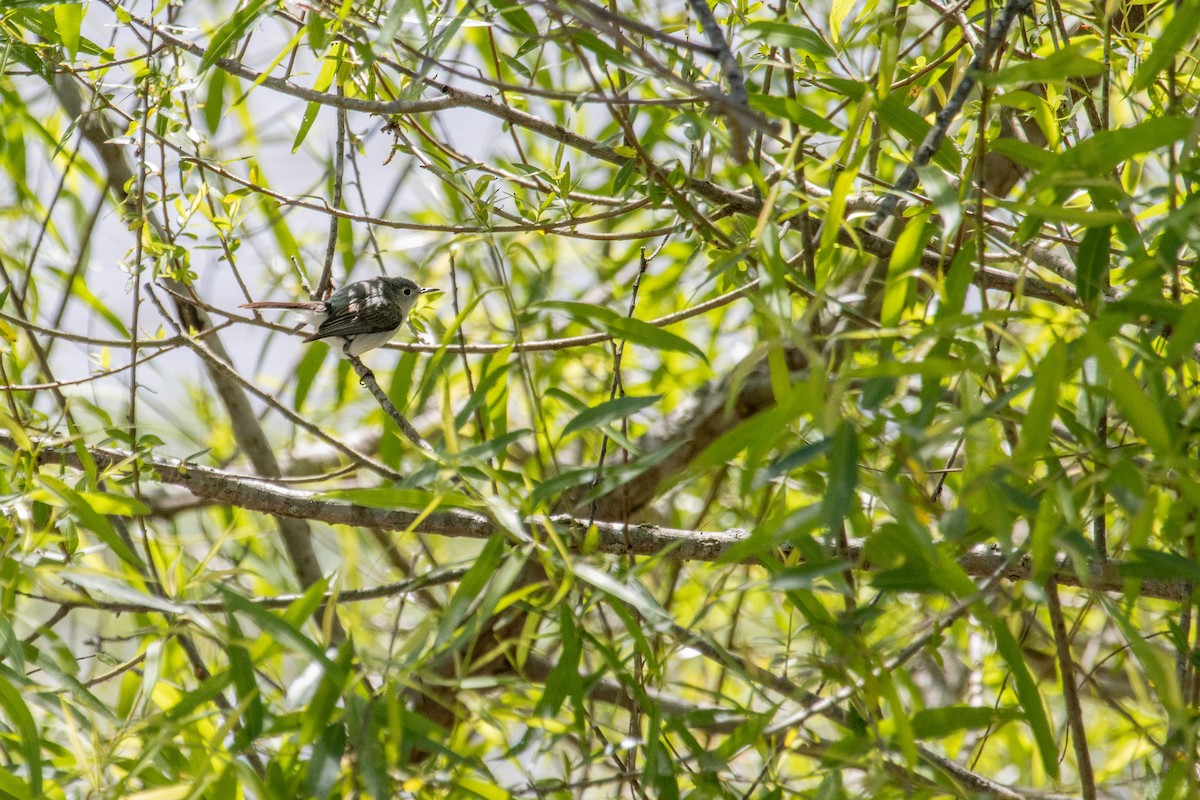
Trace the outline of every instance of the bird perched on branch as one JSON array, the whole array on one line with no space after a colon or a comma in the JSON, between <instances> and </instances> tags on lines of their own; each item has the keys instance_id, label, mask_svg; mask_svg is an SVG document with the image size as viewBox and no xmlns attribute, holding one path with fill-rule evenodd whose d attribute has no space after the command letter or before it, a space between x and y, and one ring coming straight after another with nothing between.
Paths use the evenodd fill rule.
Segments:
<instances>
[{"instance_id":1,"label":"bird perched on branch","mask_svg":"<svg viewBox=\"0 0 1200 800\"><path fill-rule=\"evenodd\" d=\"M295 302L253 302L239 306L248 309L280 309L297 311L304 321L316 329L303 340L307 342L328 338L347 356L358 356L388 342L405 322L408 314L420 295L439 290L430 288L422 288L407 278L377 277L348 284L333 292L327 300Z\"/></svg>"}]
</instances>

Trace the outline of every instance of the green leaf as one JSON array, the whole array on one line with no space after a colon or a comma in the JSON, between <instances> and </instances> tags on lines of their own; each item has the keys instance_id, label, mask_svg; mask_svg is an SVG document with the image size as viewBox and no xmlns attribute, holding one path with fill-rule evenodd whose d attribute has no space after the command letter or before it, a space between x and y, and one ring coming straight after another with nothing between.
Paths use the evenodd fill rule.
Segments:
<instances>
[{"instance_id":1,"label":"green leaf","mask_svg":"<svg viewBox=\"0 0 1200 800\"><path fill-rule=\"evenodd\" d=\"M616 420L625 418L659 401L663 395L639 396L628 395L601 403L580 413L567 424L563 430L563 438L576 432L593 428L602 427Z\"/></svg>"},{"instance_id":2,"label":"green leaf","mask_svg":"<svg viewBox=\"0 0 1200 800\"><path fill-rule=\"evenodd\" d=\"M998 200L997 205L1011 211L1015 214L1047 221L1081 225L1091 227L1109 225L1123 221L1124 217L1118 210L1095 210L1091 207L1038 204L1030 204L1014 201Z\"/></svg>"},{"instance_id":3,"label":"green leaf","mask_svg":"<svg viewBox=\"0 0 1200 800\"><path fill-rule=\"evenodd\" d=\"M1049 439L1053 417L1056 411L1059 395L1066 372L1067 350L1063 342L1056 342L1038 364L1034 385L1034 392L1027 411L1014 461L1026 466L1044 455Z\"/></svg>"},{"instance_id":4,"label":"green leaf","mask_svg":"<svg viewBox=\"0 0 1200 800\"><path fill-rule=\"evenodd\" d=\"M829 7L829 26L834 43L840 46L847 44L841 33L844 25L855 5L854 0L832 0Z\"/></svg>"},{"instance_id":5,"label":"green leaf","mask_svg":"<svg viewBox=\"0 0 1200 800\"><path fill-rule=\"evenodd\" d=\"M84 491L78 493L80 498L89 504L92 509L100 514L122 516L132 516L147 515L151 513L151 509L142 502L134 498L109 493L89 492Z\"/></svg>"},{"instance_id":6,"label":"green leaf","mask_svg":"<svg viewBox=\"0 0 1200 800\"><path fill-rule=\"evenodd\" d=\"M1191 559L1177 554L1144 548L1136 548L1130 551L1130 557L1123 566L1122 574L1129 577L1148 579L1184 581L1194 584L1200 585L1200 565Z\"/></svg>"},{"instance_id":7,"label":"green leaf","mask_svg":"<svg viewBox=\"0 0 1200 800\"><path fill-rule=\"evenodd\" d=\"M224 114L225 87L227 82L227 73L223 70L214 70L208 82L208 90L205 96L204 107L204 119L210 134L216 134Z\"/></svg>"},{"instance_id":8,"label":"green leaf","mask_svg":"<svg viewBox=\"0 0 1200 800\"><path fill-rule=\"evenodd\" d=\"M249 616L260 629L265 640L257 646L263 648L272 641L288 644L295 650L305 655L309 660L319 662L326 671L333 669L333 665L323 648L299 630L298 622L303 621L290 617L301 617L306 620L311 614L314 602L319 603L328 583L324 580L316 582L306 590L305 595L293 603L284 614L277 614L216 583L215 589L221 594L228 609Z\"/></svg>"},{"instance_id":9,"label":"green leaf","mask_svg":"<svg viewBox=\"0 0 1200 800\"><path fill-rule=\"evenodd\" d=\"M504 553L505 537L498 534L490 537L468 571L463 577L445 609L440 620L437 638L433 649L440 649L451 637L478 599L500 565Z\"/></svg>"},{"instance_id":10,"label":"green leaf","mask_svg":"<svg viewBox=\"0 0 1200 800\"><path fill-rule=\"evenodd\" d=\"M670 615L634 577L630 576L624 581L619 580L611 575L587 564L576 562L573 567L575 577L591 585L595 588L625 603L638 612L650 626L654 626L671 621Z\"/></svg>"},{"instance_id":11,"label":"green leaf","mask_svg":"<svg viewBox=\"0 0 1200 800\"><path fill-rule=\"evenodd\" d=\"M1188 355L1200 340L1200 301L1194 301L1183 306L1171 335L1164 359L1167 363L1172 363Z\"/></svg>"},{"instance_id":12,"label":"green leaf","mask_svg":"<svg viewBox=\"0 0 1200 800\"><path fill-rule=\"evenodd\" d=\"M660 800L678 800L681 796L678 775L679 767L673 750L668 748L665 743L667 737L661 727L661 708L657 703L650 707L646 724L647 738L643 747L644 759L642 783L652 789L648 794Z\"/></svg>"},{"instance_id":13,"label":"green leaf","mask_svg":"<svg viewBox=\"0 0 1200 800\"><path fill-rule=\"evenodd\" d=\"M234 614L228 614L229 641L226 649L229 660L229 667L233 680L239 706L243 711L233 746L235 751L243 750L251 746L262 732L265 710L254 672L254 664L247 649L239 643L243 635Z\"/></svg>"},{"instance_id":14,"label":"green leaf","mask_svg":"<svg viewBox=\"0 0 1200 800\"><path fill-rule=\"evenodd\" d=\"M583 303L564 301L549 301L538 304L543 307L556 308L567 312L575 321L600 327L610 336L653 349L686 353L707 361L702 351L686 339L656 327L647 322L619 315L610 309Z\"/></svg>"},{"instance_id":15,"label":"green leaf","mask_svg":"<svg viewBox=\"0 0 1200 800\"><path fill-rule=\"evenodd\" d=\"M72 299L76 301L82 301L92 313L102 318L110 324L113 330L123 337L128 337L132 335L121 319L102 301L96 296L82 279L74 279L71 283L71 290Z\"/></svg>"},{"instance_id":16,"label":"green leaf","mask_svg":"<svg viewBox=\"0 0 1200 800\"><path fill-rule=\"evenodd\" d=\"M68 60L74 60L79 50L81 26L85 11L85 6L81 1L72 3L61 3L53 6L54 19L59 38L62 44L67 51Z\"/></svg>"},{"instance_id":17,"label":"green leaf","mask_svg":"<svg viewBox=\"0 0 1200 800\"><path fill-rule=\"evenodd\" d=\"M1048 83L1063 84L1071 77L1089 77L1103 74L1104 64L1085 55L1095 51L1096 43L1089 41L1070 45L1043 57L1019 62L993 73L982 71L975 74L980 83L995 86L1034 83Z\"/></svg>"},{"instance_id":18,"label":"green leaf","mask_svg":"<svg viewBox=\"0 0 1200 800\"><path fill-rule=\"evenodd\" d=\"M889 95L878 105L879 119L888 128L903 136L914 148L920 145L932 126L922 116L908 106L910 100L905 93L897 92ZM951 173L957 175L962 171L961 157L947 137L940 145L933 158L934 163Z\"/></svg>"},{"instance_id":19,"label":"green leaf","mask_svg":"<svg viewBox=\"0 0 1200 800\"><path fill-rule=\"evenodd\" d=\"M1086 306L1092 306L1101 298L1103 290L1107 285L1110 266L1110 248L1113 229L1111 225L1088 228L1079 246L1076 258L1076 289L1079 300Z\"/></svg>"},{"instance_id":20,"label":"green leaf","mask_svg":"<svg viewBox=\"0 0 1200 800\"><path fill-rule=\"evenodd\" d=\"M251 0L240 8L214 33L197 72L202 73L226 55L232 48L248 31L255 23L266 6L273 4L273 0Z\"/></svg>"},{"instance_id":21,"label":"green leaf","mask_svg":"<svg viewBox=\"0 0 1200 800\"><path fill-rule=\"evenodd\" d=\"M18 449L31 452L34 448L33 443L23 425L0 409L0 428L7 430L12 437Z\"/></svg>"},{"instance_id":22,"label":"green leaf","mask_svg":"<svg viewBox=\"0 0 1200 800\"><path fill-rule=\"evenodd\" d=\"M991 727L997 727L1014 719L1015 715L1010 709L1002 709L961 705L955 705L938 708L923 709L913 714L912 723L915 735L920 739L939 738L964 730L976 730Z\"/></svg>"},{"instance_id":23,"label":"green leaf","mask_svg":"<svg viewBox=\"0 0 1200 800\"><path fill-rule=\"evenodd\" d=\"M1116 624L1142 668L1143 673L1153 689L1149 696L1151 702L1157 701L1167 712L1175 725L1184 724L1187 709L1175 670L1168 651L1151 647L1146 639L1147 633L1130 619L1128 610L1102 594L1097 597L1104 607L1106 619Z\"/></svg>"},{"instance_id":24,"label":"green leaf","mask_svg":"<svg viewBox=\"0 0 1200 800\"><path fill-rule=\"evenodd\" d=\"M771 577L770 583L772 590L786 592L801 590L812 590L817 582L827 578L840 578L845 571L854 567L851 562L844 560L831 560L818 563L805 563L799 566L782 569Z\"/></svg>"},{"instance_id":25,"label":"green leaf","mask_svg":"<svg viewBox=\"0 0 1200 800\"><path fill-rule=\"evenodd\" d=\"M1131 92L1143 92L1157 77L1174 59L1179 51L1192 40L1193 35L1200 25L1200 0L1185 0L1175 6L1173 18L1160 29L1152 50L1139 67L1134 75L1131 85Z\"/></svg>"},{"instance_id":26,"label":"green leaf","mask_svg":"<svg viewBox=\"0 0 1200 800\"><path fill-rule=\"evenodd\" d=\"M16 776L12 774L7 770L0 770L0 796L7 800L11 799L16 800L43 800L44 795L34 795L26 783Z\"/></svg>"},{"instance_id":27,"label":"green leaf","mask_svg":"<svg viewBox=\"0 0 1200 800\"><path fill-rule=\"evenodd\" d=\"M305 17L305 32L310 49L316 54L322 53L327 42L327 34L324 20L318 9L309 8ZM390 21L392 14L397 14L402 17L407 4L400 2L392 3L393 10L389 16ZM381 28L380 32L381 38L389 39L395 34L395 30L388 30Z\"/></svg>"},{"instance_id":28,"label":"green leaf","mask_svg":"<svg viewBox=\"0 0 1200 800\"><path fill-rule=\"evenodd\" d=\"M1047 169L1054 162L1054 155L1044 148L1012 138L1004 137L988 143L988 152L1004 156L1022 166L1035 170Z\"/></svg>"},{"instance_id":29,"label":"green leaf","mask_svg":"<svg viewBox=\"0 0 1200 800\"><path fill-rule=\"evenodd\" d=\"M878 676L878 689L891 711L887 719L893 726L893 734L892 738L909 764L915 764L919 757L916 747L912 721L901 699L891 672L884 670Z\"/></svg>"},{"instance_id":30,"label":"green leaf","mask_svg":"<svg viewBox=\"0 0 1200 800\"><path fill-rule=\"evenodd\" d=\"M925 209L909 220L897 238L889 261L880 321L882 326L888 328L895 327L899 322L908 297L911 280L910 272L918 264L922 252L932 230L929 221L932 209Z\"/></svg>"},{"instance_id":31,"label":"green leaf","mask_svg":"<svg viewBox=\"0 0 1200 800\"><path fill-rule=\"evenodd\" d=\"M829 528L837 529L853 509L858 475L858 438L854 427L848 422L842 422L831 438L832 442L829 460L829 473L828 482L822 506L824 521Z\"/></svg>"},{"instance_id":32,"label":"green leaf","mask_svg":"<svg viewBox=\"0 0 1200 800\"><path fill-rule=\"evenodd\" d=\"M748 96L749 105L754 109L768 116L793 122L803 130L834 136L842 132L837 125L808 108L805 104L794 98L750 92Z\"/></svg>"},{"instance_id":33,"label":"green leaf","mask_svg":"<svg viewBox=\"0 0 1200 800\"><path fill-rule=\"evenodd\" d=\"M322 106L314 101L307 104L295 137L292 146L292 153L295 153L301 146L313 124Z\"/></svg>"},{"instance_id":34,"label":"green leaf","mask_svg":"<svg viewBox=\"0 0 1200 800\"><path fill-rule=\"evenodd\" d=\"M1105 374L1110 386L1110 395L1120 408L1134 430L1161 458L1174 452L1176 444L1159 409L1134 377L1123 366L1097 331L1093 329L1086 334L1086 339Z\"/></svg>"},{"instance_id":35,"label":"green leaf","mask_svg":"<svg viewBox=\"0 0 1200 800\"><path fill-rule=\"evenodd\" d=\"M753 41L763 41L772 45L801 50L824 59L834 56L835 52L817 33L807 27L772 21L756 21L746 25L743 30Z\"/></svg>"},{"instance_id":36,"label":"green leaf","mask_svg":"<svg viewBox=\"0 0 1200 800\"><path fill-rule=\"evenodd\" d=\"M530 436L532 429L524 428L505 433L486 440L481 443L460 451L449 456L453 460L464 463L482 463L503 456L517 442Z\"/></svg>"},{"instance_id":37,"label":"green leaf","mask_svg":"<svg viewBox=\"0 0 1200 800\"><path fill-rule=\"evenodd\" d=\"M0 615L0 663L4 663L11 667L17 674L25 674L26 669L24 653L22 643L6 615Z\"/></svg>"},{"instance_id":38,"label":"green leaf","mask_svg":"<svg viewBox=\"0 0 1200 800\"><path fill-rule=\"evenodd\" d=\"M806 444L788 453L771 464L754 484L754 488L759 488L774 479L790 473L829 452L833 445L833 438L827 437L819 441Z\"/></svg>"},{"instance_id":39,"label":"green leaf","mask_svg":"<svg viewBox=\"0 0 1200 800\"><path fill-rule=\"evenodd\" d=\"M1106 173L1133 156L1170 146L1190 135L1193 121L1185 116L1172 115L1153 118L1129 127L1097 132L1060 154L1049 167L1049 171L1056 173L1070 171L1092 176ZM1108 219L1098 220L1092 224L1123 221L1123 217L1118 212L1111 212ZM1042 178L1052 184L1055 179L1051 174Z\"/></svg>"},{"instance_id":40,"label":"green leaf","mask_svg":"<svg viewBox=\"0 0 1200 800\"><path fill-rule=\"evenodd\" d=\"M293 411L301 412L308 395L320 372L327 352L323 349L310 347L304 349L304 354L295 370L294 377Z\"/></svg>"},{"instance_id":41,"label":"green leaf","mask_svg":"<svg viewBox=\"0 0 1200 800\"><path fill-rule=\"evenodd\" d=\"M1020 646L1002 619L987 610L985 617L991 625L998 650L1011 672L1015 691L1026 721L1033 733L1042 762L1042 766L1051 777L1057 778L1059 773L1056 741L1050 726L1042 697L1024 659ZM974 609L987 608L981 603L976 603Z\"/></svg>"},{"instance_id":42,"label":"green leaf","mask_svg":"<svg viewBox=\"0 0 1200 800\"><path fill-rule=\"evenodd\" d=\"M316 679L317 683L306 706L301 713L299 740L305 744L316 741L323 731L332 723L342 727L336 720L335 714L342 705L354 652L352 640L346 639L341 643L335 657L328 668L321 669ZM314 669L315 665L309 665L307 672Z\"/></svg>"},{"instance_id":43,"label":"green leaf","mask_svg":"<svg viewBox=\"0 0 1200 800\"><path fill-rule=\"evenodd\" d=\"M306 796L321 798L334 796L333 790L341 773L346 749L346 732L345 725L339 722L328 725L324 728L318 741L313 745L311 753L307 758L306 787L308 791Z\"/></svg>"},{"instance_id":44,"label":"green leaf","mask_svg":"<svg viewBox=\"0 0 1200 800\"><path fill-rule=\"evenodd\" d=\"M631 343L641 345L650 349L685 353L696 357L707 362L706 357L700 349L682 337L659 328L647 322L633 318L614 316L615 317L602 323L609 334L616 338L624 339Z\"/></svg>"},{"instance_id":45,"label":"green leaf","mask_svg":"<svg viewBox=\"0 0 1200 800\"><path fill-rule=\"evenodd\" d=\"M669 457L682 445L684 441L677 441L635 459L627 464L618 462L605 465L600 483L580 498L578 502L586 502L638 477ZM528 509L532 511L540 509L547 502L556 498L569 489L594 482L598 473L595 466L570 470L550 478L536 485L529 497Z\"/></svg>"},{"instance_id":46,"label":"green leaf","mask_svg":"<svg viewBox=\"0 0 1200 800\"><path fill-rule=\"evenodd\" d=\"M19 691L10 683L5 675L0 672L0 707L9 721L13 731L19 738L19 749L29 774L28 788L29 796L38 797L42 796L42 778L41 741L35 721Z\"/></svg>"},{"instance_id":47,"label":"green leaf","mask_svg":"<svg viewBox=\"0 0 1200 800\"><path fill-rule=\"evenodd\" d=\"M59 501L58 505L65 504L73 513L81 526L95 534L121 559L139 570L144 569L144 564L138 555L130 549L101 512L95 509L89 499L56 478L44 474L39 477L45 489L32 493L35 498L52 503L56 497Z\"/></svg>"},{"instance_id":48,"label":"green leaf","mask_svg":"<svg viewBox=\"0 0 1200 800\"><path fill-rule=\"evenodd\" d=\"M574 619L566 604L560 604L558 638L561 649L554 666L545 680L542 696L538 701L535 714L542 717L553 717L557 714L566 698L571 695L581 704L583 696L583 684L579 670L582 656L582 639Z\"/></svg>"},{"instance_id":49,"label":"green leaf","mask_svg":"<svg viewBox=\"0 0 1200 800\"><path fill-rule=\"evenodd\" d=\"M492 5L501 15L506 22L517 32L528 37L537 37L539 33L538 27L529 14L525 9L524 4L511 0L493 0Z\"/></svg>"},{"instance_id":50,"label":"green leaf","mask_svg":"<svg viewBox=\"0 0 1200 800\"><path fill-rule=\"evenodd\" d=\"M345 52L345 48L339 44L334 47L322 60L322 67L315 80L312 87L314 92L326 92L333 83ZM313 124L321 108L321 104L314 102L309 102L306 107L292 145L292 152L295 153L301 146Z\"/></svg>"}]
</instances>

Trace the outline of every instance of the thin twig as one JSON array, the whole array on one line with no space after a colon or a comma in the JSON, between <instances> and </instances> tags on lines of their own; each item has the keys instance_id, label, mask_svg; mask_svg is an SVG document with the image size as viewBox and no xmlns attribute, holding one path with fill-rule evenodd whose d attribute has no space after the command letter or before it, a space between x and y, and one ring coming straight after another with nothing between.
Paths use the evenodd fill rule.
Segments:
<instances>
[{"instance_id":1,"label":"thin twig","mask_svg":"<svg viewBox=\"0 0 1200 800\"><path fill-rule=\"evenodd\" d=\"M1046 583L1047 606L1056 647L1062 690L1067 713L1067 720L1076 757L1076 765L1081 784L1081 792L1084 800L1096 800L1095 778L1088 747L1086 733L1066 626L1058 594L1058 583L1052 575Z\"/></svg>"},{"instance_id":2,"label":"thin twig","mask_svg":"<svg viewBox=\"0 0 1200 800\"><path fill-rule=\"evenodd\" d=\"M336 117L336 129L334 163L334 180L331 204L334 209L343 209L343 191L345 152L346 110L338 107ZM332 269L337 247L340 219L336 216L330 215L329 230L325 259L314 299L327 299L332 290ZM338 96L344 96L344 86L339 82L337 89Z\"/></svg>"},{"instance_id":3,"label":"thin twig","mask_svg":"<svg viewBox=\"0 0 1200 800\"><path fill-rule=\"evenodd\" d=\"M624 395L621 378L621 363L623 356L625 344L625 340L621 340L615 344L614 353L613 377L611 383L609 401L615 399L618 393ZM639 269L633 283L627 316L632 319L635 312L640 283L648 267L648 261L643 247L640 257ZM601 481L610 437L606 431L602 438L600 451L595 474L591 486L593 492ZM588 524L589 528L595 521L599 497L593 497L590 506Z\"/></svg>"},{"instance_id":4,"label":"thin twig","mask_svg":"<svg viewBox=\"0 0 1200 800\"><path fill-rule=\"evenodd\" d=\"M433 447L419 433L395 406L387 395L379 385L373 373L358 357L346 354L347 359L360 379L360 383L368 389L376 399L385 413L396 423L405 437L416 446L431 456L440 465L442 460ZM484 497L457 473L452 476L452 482L474 500L483 501Z\"/></svg>"},{"instance_id":5,"label":"thin twig","mask_svg":"<svg viewBox=\"0 0 1200 800\"><path fill-rule=\"evenodd\" d=\"M115 613L153 613L177 615L186 615L190 613L223 613L229 608L225 599L192 601L154 597L141 602L128 600L121 601L97 599L90 590L85 599L65 599L19 591L19 595L58 606L61 611L76 609L93 609ZM441 568L415 577L364 588L328 591L323 594L324 602L339 605L402 596L460 580L469 567ZM279 595L248 598L249 602L262 608L285 608L304 598L305 594L291 593ZM62 619L57 611L53 619Z\"/></svg>"}]
</instances>

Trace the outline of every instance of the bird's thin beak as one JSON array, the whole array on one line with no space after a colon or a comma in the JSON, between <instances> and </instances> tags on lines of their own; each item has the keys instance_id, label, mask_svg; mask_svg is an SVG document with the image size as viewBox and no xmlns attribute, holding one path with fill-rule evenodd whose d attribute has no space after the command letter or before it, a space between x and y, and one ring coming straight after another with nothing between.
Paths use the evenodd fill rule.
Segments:
<instances>
[{"instance_id":1,"label":"bird's thin beak","mask_svg":"<svg viewBox=\"0 0 1200 800\"><path fill-rule=\"evenodd\" d=\"M436 287L427 287L421 289L421 294L440 293L442 290Z\"/></svg>"}]
</instances>

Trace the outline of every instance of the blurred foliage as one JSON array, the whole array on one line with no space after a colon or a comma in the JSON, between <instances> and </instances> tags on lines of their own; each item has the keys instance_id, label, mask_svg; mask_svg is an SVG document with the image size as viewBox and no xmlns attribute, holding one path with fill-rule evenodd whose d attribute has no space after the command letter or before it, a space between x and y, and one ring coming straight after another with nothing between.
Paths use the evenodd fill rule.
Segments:
<instances>
[{"instance_id":1,"label":"blurred foliage","mask_svg":"<svg viewBox=\"0 0 1200 800\"><path fill-rule=\"evenodd\" d=\"M980 71L967 70L1003 7L990 2L720 3L711 12L729 53L720 53L699 3L615 2L164 2L0 3L2 212L0 241L0 798L57 798L1026 796L1198 797L1198 701L1195 390L1200 323L1196 294L1196 54L1200 1L1037 5L1018 16ZM251 300L303 298L328 266L334 285L387 272L440 288L390 346L364 359L433 451L406 440L335 351L294 338L287 317L250 318L236 307ZM406 532L293 519L308 507L413 511ZM914 161L918 187L877 231L863 225ZM951 98L962 80L979 82L960 110ZM190 476L216 488L197 497L182 488Z\"/></svg>"}]
</instances>

